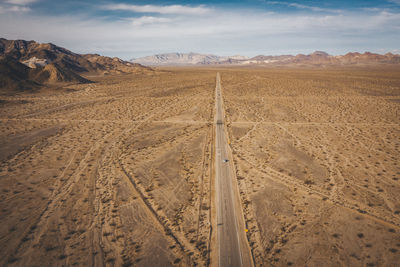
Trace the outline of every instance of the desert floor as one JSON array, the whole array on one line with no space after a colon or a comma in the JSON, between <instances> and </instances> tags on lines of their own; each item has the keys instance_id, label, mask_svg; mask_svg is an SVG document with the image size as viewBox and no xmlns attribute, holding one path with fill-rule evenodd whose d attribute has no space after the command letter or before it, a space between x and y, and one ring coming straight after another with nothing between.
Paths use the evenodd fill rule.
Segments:
<instances>
[{"instance_id":1,"label":"desert floor","mask_svg":"<svg viewBox=\"0 0 400 267\"><path fill-rule=\"evenodd\" d=\"M227 124L245 220L249 231L247 235L256 266L396 266L400 261L400 101L400 68L374 68L285 69L163 68L153 73L88 77L96 83L43 89L39 92L0 96L0 265L19 266L186 266L214 264L215 232L215 212L213 188L215 77L220 72Z\"/></svg>"},{"instance_id":2,"label":"desert floor","mask_svg":"<svg viewBox=\"0 0 400 267\"><path fill-rule=\"evenodd\" d=\"M221 72L227 116L230 121L230 137L246 220L250 230L248 236L257 265L294 266L396 266L400 261L400 98L400 69L332 69L326 70L304 69L272 70L230 71Z\"/></svg>"}]
</instances>

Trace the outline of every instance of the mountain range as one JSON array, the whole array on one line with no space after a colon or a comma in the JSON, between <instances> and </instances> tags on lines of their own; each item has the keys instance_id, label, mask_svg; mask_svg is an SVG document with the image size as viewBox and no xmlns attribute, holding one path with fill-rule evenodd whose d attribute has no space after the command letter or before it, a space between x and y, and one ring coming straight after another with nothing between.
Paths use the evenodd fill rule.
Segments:
<instances>
[{"instance_id":1,"label":"mountain range","mask_svg":"<svg viewBox=\"0 0 400 267\"><path fill-rule=\"evenodd\" d=\"M138 64L125 61L118 58L114 58L106 57L95 54L78 54L50 43L43 44L34 41L16 40L8 40L0 37L0 89L5 90L28 90L37 88L41 86L51 84L63 82L72 83L85 83L92 82L80 75L88 74L104 75L114 73L132 73L137 72L150 71L151 69Z\"/></svg>"},{"instance_id":2,"label":"mountain range","mask_svg":"<svg viewBox=\"0 0 400 267\"><path fill-rule=\"evenodd\" d=\"M360 65L383 64L400 64L400 55L397 54L387 53L383 55L374 53L366 52L362 54L357 52L353 53L348 53L344 55L334 56L322 51L316 51L308 55L301 54L295 55L288 55L270 56L260 55L250 58L242 56L234 56L230 57L207 54L190 53L186 54L178 53L174 53L162 54L134 59L130 61L148 66L167 66L190 65L209 65L254 66L270 66L308 65L314 66L325 65Z\"/></svg>"},{"instance_id":3,"label":"mountain range","mask_svg":"<svg viewBox=\"0 0 400 267\"><path fill-rule=\"evenodd\" d=\"M154 55L126 61L116 58L107 57L96 54L78 54L66 49L50 43L39 43L34 41L16 40L8 40L0 37L0 92L30 90L57 83L89 83L88 74L95 75L104 75L116 73L140 73L154 71L150 68L144 66L185 66L189 65L202 66L208 65L229 66L302 66L353 65L394 64L400 64L400 55L389 53L383 55L368 52L362 53L347 53L346 55L336 56L320 51L307 55L300 54L296 55L267 56L261 55L250 58L243 56L220 56L209 54L187 53L174 53Z\"/></svg>"},{"instance_id":4,"label":"mountain range","mask_svg":"<svg viewBox=\"0 0 400 267\"><path fill-rule=\"evenodd\" d=\"M218 64L223 62L227 62L230 60L247 60L249 57L241 56L232 56L228 57L224 56L218 56L210 54L204 54L194 53L169 53L143 57L129 60L132 62L137 63L148 66L161 66L165 65L165 66L169 65L173 66L184 65L203 65Z\"/></svg>"}]
</instances>

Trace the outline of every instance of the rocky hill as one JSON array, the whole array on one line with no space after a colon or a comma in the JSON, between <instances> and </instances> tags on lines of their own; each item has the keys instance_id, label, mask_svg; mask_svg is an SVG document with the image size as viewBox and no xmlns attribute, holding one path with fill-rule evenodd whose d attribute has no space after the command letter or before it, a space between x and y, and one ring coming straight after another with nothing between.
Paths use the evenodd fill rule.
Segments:
<instances>
[{"instance_id":1,"label":"rocky hill","mask_svg":"<svg viewBox=\"0 0 400 267\"><path fill-rule=\"evenodd\" d=\"M0 59L0 89L4 90L19 91L35 89L39 87L41 84L35 81L30 78L30 68L23 64L13 59L14 58L5 57Z\"/></svg>"},{"instance_id":2,"label":"rocky hill","mask_svg":"<svg viewBox=\"0 0 400 267\"><path fill-rule=\"evenodd\" d=\"M101 56L97 54L86 54L81 56L90 63L88 65L92 64L89 69L90 71L101 72L104 74L117 73L123 73L142 72L151 71L151 69L136 63L128 62L120 59L116 57L113 58L109 57Z\"/></svg>"},{"instance_id":3,"label":"rocky hill","mask_svg":"<svg viewBox=\"0 0 400 267\"><path fill-rule=\"evenodd\" d=\"M86 83L91 81L81 76L84 74L96 74L101 75L113 73L131 73L152 71L148 68L134 63L124 61L118 58L111 58L93 54L81 55L50 43L44 44L38 43L34 41L16 40L7 40L0 37L0 63L2 70L0 74L0 88L5 89L17 89L24 90L30 88L35 88L44 84L51 84L63 82L74 83Z\"/></svg>"}]
</instances>

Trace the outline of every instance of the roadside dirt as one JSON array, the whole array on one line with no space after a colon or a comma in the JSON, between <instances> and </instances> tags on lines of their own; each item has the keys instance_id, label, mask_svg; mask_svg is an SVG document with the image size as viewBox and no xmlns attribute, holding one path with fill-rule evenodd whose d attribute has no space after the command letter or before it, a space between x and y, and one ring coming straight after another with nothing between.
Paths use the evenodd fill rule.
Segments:
<instances>
[{"instance_id":1,"label":"roadside dirt","mask_svg":"<svg viewBox=\"0 0 400 267\"><path fill-rule=\"evenodd\" d=\"M209 260L210 232L210 196L211 128L215 72L207 71L180 70L179 72L159 71L153 74L117 75L98 78L95 84L70 86L61 90L2 97L0 109L1 149L0 186L2 193L0 197L0 265L21 266L181 266L206 265Z\"/></svg>"},{"instance_id":2,"label":"roadside dirt","mask_svg":"<svg viewBox=\"0 0 400 267\"><path fill-rule=\"evenodd\" d=\"M400 154L399 103L395 101L400 94L400 77L397 69L382 70L340 69L321 70L279 69L240 71L232 70L221 73L228 119L230 123L229 129L245 215L249 228L248 238L258 266L395 266L400 260L400 181L398 161Z\"/></svg>"}]
</instances>

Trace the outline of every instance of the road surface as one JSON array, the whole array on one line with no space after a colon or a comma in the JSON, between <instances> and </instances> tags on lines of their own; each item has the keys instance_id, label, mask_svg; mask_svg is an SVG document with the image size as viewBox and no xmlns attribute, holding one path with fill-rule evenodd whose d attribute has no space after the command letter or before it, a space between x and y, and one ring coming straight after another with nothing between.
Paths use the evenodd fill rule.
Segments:
<instances>
[{"instance_id":1,"label":"road surface","mask_svg":"<svg viewBox=\"0 0 400 267\"><path fill-rule=\"evenodd\" d=\"M216 127L215 146L216 156L215 158L216 162L215 166L216 170L216 186L217 230L218 234L217 238L218 256L218 264L220 267L229 266L252 266L251 257L245 234L242 211L240 205L239 196L235 193L237 190L237 185L233 181L234 175L232 162L230 161L231 157L230 152L225 134L224 123L224 115L223 102L221 93L220 76L217 72L216 85L216 114L215 119Z\"/></svg>"}]
</instances>

